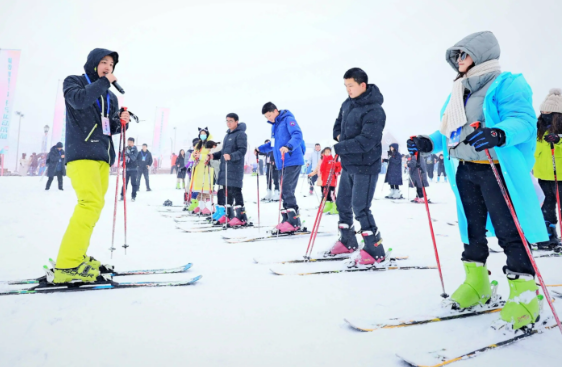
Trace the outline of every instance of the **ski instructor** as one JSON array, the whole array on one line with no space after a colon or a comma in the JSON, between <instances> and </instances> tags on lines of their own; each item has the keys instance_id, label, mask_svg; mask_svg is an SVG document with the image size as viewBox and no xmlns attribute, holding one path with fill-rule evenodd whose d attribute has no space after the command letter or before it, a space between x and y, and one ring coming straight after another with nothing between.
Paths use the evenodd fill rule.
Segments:
<instances>
[{"instance_id":1,"label":"ski instructor","mask_svg":"<svg viewBox=\"0 0 562 367\"><path fill-rule=\"evenodd\" d=\"M104 205L104 197L108 187L110 167L115 162L115 153L111 135L121 133L121 118L128 124L131 117L126 110L118 116L119 107L117 98L109 89L112 83L118 79L112 74L118 61L118 52L96 48L89 53L84 69L86 73L80 76L69 76L64 80L63 87L66 109L66 156L67 174L77 195L78 202L62 240L54 272L54 283L68 283L73 281L94 282L100 273L100 262L86 255L93 230L99 218Z\"/></svg>"},{"instance_id":2,"label":"ski instructor","mask_svg":"<svg viewBox=\"0 0 562 367\"><path fill-rule=\"evenodd\" d=\"M353 223L353 213L361 226L361 235L364 241L364 247L360 252L353 256L355 265L372 265L385 261L385 253L381 236L370 209L373 199L381 165L382 145L382 134L385 124L386 116L382 107L383 97L376 85L368 83L368 76L361 68L352 68L345 73L343 79L349 97L343 103L333 129L333 138L338 142L334 147L336 153L341 157L342 171L336 203L339 213L339 222L340 238L330 251L331 256L355 252L359 247Z\"/></svg>"}]
</instances>

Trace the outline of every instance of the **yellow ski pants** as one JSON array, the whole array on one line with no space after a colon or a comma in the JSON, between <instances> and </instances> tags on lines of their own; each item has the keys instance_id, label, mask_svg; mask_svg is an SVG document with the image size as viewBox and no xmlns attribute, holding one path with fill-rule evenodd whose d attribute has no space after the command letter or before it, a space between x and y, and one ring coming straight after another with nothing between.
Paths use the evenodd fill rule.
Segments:
<instances>
[{"instance_id":1,"label":"yellow ski pants","mask_svg":"<svg viewBox=\"0 0 562 367\"><path fill-rule=\"evenodd\" d=\"M74 268L80 265L83 261L89 246L92 233L95 226L100 216L105 202L104 198L107 191L110 171L109 164L103 161L83 160L79 160L67 163L67 175L71 180L72 185L76 193L78 201L62 241L56 263L56 267L60 269L65 269Z\"/></svg>"}]
</instances>

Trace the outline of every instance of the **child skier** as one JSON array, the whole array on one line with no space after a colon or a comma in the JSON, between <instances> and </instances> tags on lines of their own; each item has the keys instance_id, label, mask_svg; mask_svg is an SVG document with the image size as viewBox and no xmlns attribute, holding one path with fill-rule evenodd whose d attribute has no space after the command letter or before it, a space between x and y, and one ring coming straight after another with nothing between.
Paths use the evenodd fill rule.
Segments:
<instances>
[{"instance_id":1,"label":"child skier","mask_svg":"<svg viewBox=\"0 0 562 367\"><path fill-rule=\"evenodd\" d=\"M337 206L333 200L335 196L335 189L337 185L337 177L341 171L341 163L335 161L332 155L332 151L330 147L327 147L322 150L320 164L308 175L309 177L319 175L318 179L321 183L322 191L322 195L325 195L326 190L328 190L325 207L324 208L323 213L338 214ZM328 188L328 184L330 173L333 166L335 166L330 184Z\"/></svg>"},{"instance_id":2,"label":"child skier","mask_svg":"<svg viewBox=\"0 0 562 367\"><path fill-rule=\"evenodd\" d=\"M388 183L391 187L391 193L385 198L392 199L402 199L403 197L400 191L399 186L403 185L402 176L402 156L399 152L399 145L396 143L390 144L388 154L388 158L383 160L383 162L388 162L387 172L385 178L385 183Z\"/></svg>"},{"instance_id":3,"label":"child skier","mask_svg":"<svg viewBox=\"0 0 562 367\"><path fill-rule=\"evenodd\" d=\"M549 240L530 173L534 163L533 155L536 145L536 119L532 104L532 91L522 75L501 72L499 63L500 47L492 32L480 32L468 36L446 51L446 59L458 74L453 85L453 90L442 111L441 128L430 136L418 136L408 141L408 148L411 154L443 151L445 166L453 190L457 198L458 221L464 248L462 258L467 280L451 295L452 308L463 309L485 304L493 296L486 261L489 254L486 237L487 229L496 235L499 243L507 257L507 263L504 269L511 293L500 314L504 324L515 330L536 322L540 309L534 270L484 150L488 149L500 174L506 185L526 238L532 243ZM476 121L481 121L481 127L476 130L470 124ZM487 219L491 219L493 228L486 228Z\"/></svg>"},{"instance_id":4,"label":"child skier","mask_svg":"<svg viewBox=\"0 0 562 367\"><path fill-rule=\"evenodd\" d=\"M562 89L552 89L540 108L541 114L538 119L537 126L537 147L535 153L536 162L533 169L534 175L539 180L539 184L545 195L545 199L542 207L542 211L549 236L549 241L536 243L539 250L560 250L560 240L558 236L556 227L558 222L556 207L557 203L556 188L552 158L552 147L554 151L558 179L562 177L562 146L559 134L562 134ZM559 192L561 192L562 185L559 183Z\"/></svg>"},{"instance_id":5,"label":"child skier","mask_svg":"<svg viewBox=\"0 0 562 367\"><path fill-rule=\"evenodd\" d=\"M383 97L376 85L368 83L368 76L361 68L352 68L345 73L343 79L349 96L342 105L333 129L333 139L339 142L334 146L336 154L341 157L342 171L338 193L336 201L339 212L339 222L340 238L329 252L331 256L355 252L359 247L353 223L353 213L360 224L364 247L353 256L354 265L372 265L385 261L385 253L381 236L370 209L374 194L381 166L382 136L386 118L385 113L382 107Z\"/></svg>"},{"instance_id":6,"label":"child skier","mask_svg":"<svg viewBox=\"0 0 562 367\"><path fill-rule=\"evenodd\" d=\"M304 164L304 158L305 148L302 132L293 114L288 110L281 110L280 112L272 102L267 102L262 109L262 113L272 126L270 142L260 146L256 151L259 155L260 152L266 153L273 152L275 159L277 170L281 171L283 208L281 212L283 220L275 229L282 233L288 233L298 231L301 227L301 221L295 193L301 168Z\"/></svg>"},{"instance_id":7,"label":"child skier","mask_svg":"<svg viewBox=\"0 0 562 367\"><path fill-rule=\"evenodd\" d=\"M437 178L437 182L441 181L440 180L441 175L443 175L444 179L444 182L447 182L447 174L445 168L445 164L444 155L442 154L440 154L437 160L438 167Z\"/></svg>"},{"instance_id":8,"label":"child skier","mask_svg":"<svg viewBox=\"0 0 562 367\"><path fill-rule=\"evenodd\" d=\"M196 214L207 208L207 202L210 198L209 193L213 186L212 180L213 176L212 168L210 167L206 158L209 153L209 149L207 149L206 144L207 140L213 140L210 134L208 128L199 128L199 141L194 147L194 151L191 156L191 159L195 162L192 167L192 171L190 187L191 195L191 202L186 211ZM205 211L209 214L210 214L210 211Z\"/></svg>"}]
</instances>

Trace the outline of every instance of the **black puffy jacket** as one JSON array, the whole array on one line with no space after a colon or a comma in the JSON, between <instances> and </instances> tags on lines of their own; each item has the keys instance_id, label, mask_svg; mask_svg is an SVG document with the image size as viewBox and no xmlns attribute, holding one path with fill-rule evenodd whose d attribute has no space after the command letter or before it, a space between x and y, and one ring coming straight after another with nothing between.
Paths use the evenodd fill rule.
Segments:
<instances>
[{"instance_id":1,"label":"black puffy jacket","mask_svg":"<svg viewBox=\"0 0 562 367\"><path fill-rule=\"evenodd\" d=\"M365 92L357 98L348 98L342 105L332 133L335 141L340 134L339 142L334 147L336 153L340 156L343 169L350 173L365 174L380 174L382 149L381 143L383 130L385 125L386 116L382 107L383 97L376 85L370 84Z\"/></svg>"},{"instance_id":2,"label":"black puffy jacket","mask_svg":"<svg viewBox=\"0 0 562 367\"><path fill-rule=\"evenodd\" d=\"M118 60L117 53L109 50L95 48L88 56L84 69L92 84L89 84L85 75L77 76L69 76L64 80L63 87L66 109L66 153L65 162L68 163L77 160L89 160L104 161L112 165L115 160L115 151L111 137L103 134L100 109L103 97L104 116L109 116L111 134L121 134L121 125L118 114L119 109L117 97L109 90L110 86L109 80L105 76L100 78L96 71L97 66L105 56L110 55L114 57L114 68ZM107 111L107 96L108 92L110 101L109 111Z\"/></svg>"},{"instance_id":3,"label":"black puffy jacket","mask_svg":"<svg viewBox=\"0 0 562 367\"><path fill-rule=\"evenodd\" d=\"M62 162L62 174L66 176L66 171L64 162L66 158L61 158L61 155L65 155L65 150L61 149L60 153L56 146L53 146L50 151L47 157L46 163L47 167L47 173L48 177L54 177L56 174L56 169L60 158Z\"/></svg>"},{"instance_id":4,"label":"black puffy jacket","mask_svg":"<svg viewBox=\"0 0 562 367\"><path fill-rule=\"evenodd\" d=\"M213 154L213 159L220 159L220 170L217 182L218 185L225 185L225 166L226 162L222 156L224 154L229 154L231 158L228 162L228 179L227 186L243 188L244 168L244 160L247 149L246 123L239 123L236 129L232 131L228 130L223 142L222 150Z\"/></svg>"}]
</instances>

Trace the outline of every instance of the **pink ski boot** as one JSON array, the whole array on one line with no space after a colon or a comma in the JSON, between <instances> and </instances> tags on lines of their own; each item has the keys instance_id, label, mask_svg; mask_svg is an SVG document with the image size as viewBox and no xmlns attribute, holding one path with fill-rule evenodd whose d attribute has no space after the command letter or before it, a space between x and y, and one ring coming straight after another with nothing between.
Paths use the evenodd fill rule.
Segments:
<instances>
[{"instance_id":1,"label":"pink ski boot","mask_svg":"<svg viewBox=\"0 0 562 367\"><path fill-rule=\"evenodd\" d=\"M338 228L340 232L340 237L339 239L328 253L326 253L326 256L331 257L344 254L349 254L354 252L358 247L357 238L356 240L354 227L344 223L339 223Z\"/></svg>"}]
</instances>

